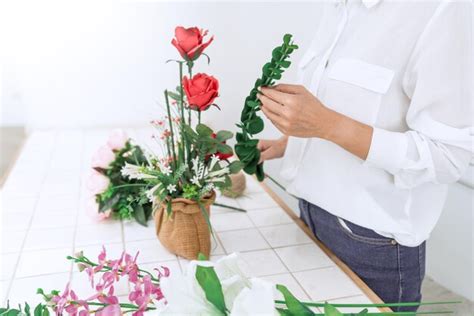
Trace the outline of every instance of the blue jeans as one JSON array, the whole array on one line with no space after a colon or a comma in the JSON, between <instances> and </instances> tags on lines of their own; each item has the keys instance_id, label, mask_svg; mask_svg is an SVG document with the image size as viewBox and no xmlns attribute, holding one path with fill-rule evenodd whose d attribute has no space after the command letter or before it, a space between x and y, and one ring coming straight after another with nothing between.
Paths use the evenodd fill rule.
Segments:
<instances>
[{"instance_id":1,"label":"blue jeans","mask_svg":"<svg viewBox=\"0 0 474 316\"><path fill-rule=\"evenodd\" d=\"M317 206L300 199L299 204L302 219L318 239L346 264L386 303L417 302L421 301L421 287L425 272L425 242L417 247L408 247L400 245L394 240L380 235L369 229L359 226L348 221L344 221L346 227L340 222L338 218ZM394 311L416 311L418 307L393 308Z\"/></svg>"}]
</instances>

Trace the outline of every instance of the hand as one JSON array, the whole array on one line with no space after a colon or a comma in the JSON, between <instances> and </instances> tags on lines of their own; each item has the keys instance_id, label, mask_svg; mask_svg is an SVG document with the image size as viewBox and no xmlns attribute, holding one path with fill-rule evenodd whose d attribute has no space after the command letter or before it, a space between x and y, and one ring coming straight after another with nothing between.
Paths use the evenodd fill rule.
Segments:
<instances>
[{"instance_id":1,"label":"hand","mask_svg":"<svg viewBox=\"0 0 474 316\"><path fill-rule=\"evenodd\" d=\"M259 163L260 163L266 160L272 160L270 159L280 158L284 155L287 144L288 138L287 136L284 136L279 139L273 140L260 140L257 147L261 152L260 160Z\"/></svg>"},{"instance_id":2,"label":"hand","mask_svg":"<svg viewBox=\"0 0 474 316\"><path fill-rule=\"evenodd\" d=\"M337 144L358 157L362 159L366 159L370 147L373 131L372 127L325 107L315 96L304 87L300 85L280 84L274 87L261 87L261 93L258 97L262 104L261 108L263 112L284 135L307 138L316 137L325 139Z\"/></svg>"},{"instance_id":3,"label":"hand","mask_svg":"<svg viewBox=\"0 0 474 316\"><path fill-rule=\"evenodd\" d=\"M273 87L261 87L261 93L258 97L262 103L262 111L284 135L300 137L316 137L325 138L328 133L334 119L332 114L335 113L327 108L310 92L304 87L300 85L279 84Z\"/></svg>"}]
</instances>

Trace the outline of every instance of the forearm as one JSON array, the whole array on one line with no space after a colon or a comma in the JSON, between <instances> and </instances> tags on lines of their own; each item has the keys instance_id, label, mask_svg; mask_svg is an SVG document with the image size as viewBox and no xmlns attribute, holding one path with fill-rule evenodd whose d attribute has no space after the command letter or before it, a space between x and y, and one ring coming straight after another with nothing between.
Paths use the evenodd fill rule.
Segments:
<instances>
[{"instance_id":1,"label":"forearm","mask_svg":"<svg viewBox=\"0 0 474 316\"><path fill-rule=\"evenodd\" d=\"M323 138L336 144L358 157L364 160L366 159L369 151L372 139L373 128L370 126L355 120L337 112L328 109L328 120L330 123L326 129L326 133L324 133Z\"/></svg>"}]
</instances>

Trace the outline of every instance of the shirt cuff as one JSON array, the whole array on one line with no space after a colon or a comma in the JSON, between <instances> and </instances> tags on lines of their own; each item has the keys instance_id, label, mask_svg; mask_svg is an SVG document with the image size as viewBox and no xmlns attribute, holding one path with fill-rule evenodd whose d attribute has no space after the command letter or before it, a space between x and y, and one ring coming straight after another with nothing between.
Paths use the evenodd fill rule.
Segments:
<instances>
[{"instance_id":1,"label":"shirt cuff","mask_svg":"<svg viewBox=\"0 0 474 316\"><path fill-rule=\"evenodd\" d=\"M364 164L364 165L383 169L395 175L402 167L406 158L408 143L407 136L405 133L393 132L374 127L371 143L368 155Z\"/></svg>"}]
</instances>

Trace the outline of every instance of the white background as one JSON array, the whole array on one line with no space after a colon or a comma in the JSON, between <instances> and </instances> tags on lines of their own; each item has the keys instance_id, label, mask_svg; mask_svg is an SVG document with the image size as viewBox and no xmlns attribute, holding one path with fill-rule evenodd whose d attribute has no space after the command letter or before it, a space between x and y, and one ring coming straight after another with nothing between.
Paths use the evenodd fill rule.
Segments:
<instances>
[{"instance_id":1,"label":"white background","mask_svg":"<svg viewBox=\"0 0 474 316\"><path fill-rule=\"evenodd\" d=\"M30 129L43 128L65 128L115 126L138 126L162 115L163 89L177 86L177 64L164 64L167 59L179 57L171 42L175 25L198 26L208 29L216 38L206 52L212 57L211 66L203 60L198 62L195 71L214 75L221 81L220 97L217 101L223 111L213 108L204 114L204 121L216 128L234 129L245 97L259 74L262 65L270 56L271 49L279 44L284 33L292 33L302 48L294 53L293 60L298 60L317 26L321 11L321 2L231 2L153 3L149 2L131 3L53 2L38 1L26 4L20 1L5 2L0 11L2 39L0 52L3 58L0 122L1 126L24 125ZM428 272L435 280L473 300L473 243L472 190L461 184L452 185L445 211L428 245ZM279 133L267 122L263 137L276 137ZM279 162L267 163L268 172L278 175ZM289 82L294 81L294 66L283 79Z\"/></svg>"}]
</instances>

